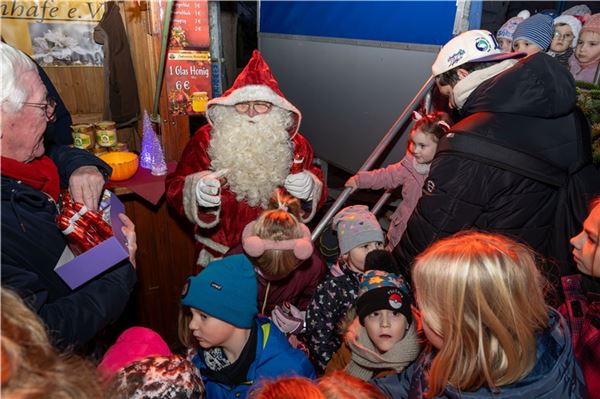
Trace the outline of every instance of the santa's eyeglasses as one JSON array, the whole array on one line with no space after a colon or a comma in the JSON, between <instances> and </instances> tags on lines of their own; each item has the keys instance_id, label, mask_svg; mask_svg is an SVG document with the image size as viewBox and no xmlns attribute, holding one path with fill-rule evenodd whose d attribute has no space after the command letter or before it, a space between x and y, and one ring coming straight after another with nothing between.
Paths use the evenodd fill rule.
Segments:
<instances>
[{"instance_id":1,"label":"santa's eyeglasses","mask_svg":"<svg viewBox=\"0 0 600 399\"><path fill-rule=\"evenodd\" d=\"M243 102L235 104L235 108L237 112L241 113L245 113L249 111L250 107L258 114L263 114L268 112L272 109L272 104L267 102L258 102L251 101L247 102Z\"/></svg>"},{"instance_id":2,"label":"santa's eyeglasses","mask_svg":"<svg viewBox=\"0 0 600 399\"><path fill-rule=\"evenodd\" d=\"M27 106L35 107L40 109L44 111L46 117L48 122L53 122L56 117L56 100L49 96L46 99L46 103L39 103L23 102L22 105Z\"/></svg>"}]
</instances>

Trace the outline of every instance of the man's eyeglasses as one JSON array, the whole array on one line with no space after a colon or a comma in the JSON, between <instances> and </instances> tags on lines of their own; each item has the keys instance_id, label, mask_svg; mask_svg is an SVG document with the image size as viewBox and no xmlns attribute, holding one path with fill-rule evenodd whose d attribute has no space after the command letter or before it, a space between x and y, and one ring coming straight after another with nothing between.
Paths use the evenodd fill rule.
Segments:
<instances>
[{"instance_id":1,"label":"man's eyeglasses","mask_svg":"<svg viewBox=\"0 0 600 399\"><path fill-rule=\"evenodd\" d=\"M252 101L248 102L243 102L235 104L235 108L237 112L241 113L245 113L249 111L250 107L258 114L263 114L269 112L272 107L272 104L267 102L255 102Z\"/></svg>"},{"instance_id":2,"label":"man's eyeglasses","mask_svg":"<svg viewBox=\"0 0 600 399\"><path fill-rule=\"evenodd\" d=\"M56 100L51 97L46 97L46 103L37 103L23 102L22 104L25 106L30 106L38 108L43 110L45 114L48 121L53 122L56 117Z\"/></svg>"},{"instance_id":3,"label":"man's eyeglasses","mask_svg":"<svg viewBox=\"0 0 600 399\"><path fill-rule=\"evenodd\" d=\"M571 40L575 37L574 36L572 33L568 33L562 34L561 33L557 31L558 32L554 32L554 38L558 39Z\"/></svg>"}]
</instances>

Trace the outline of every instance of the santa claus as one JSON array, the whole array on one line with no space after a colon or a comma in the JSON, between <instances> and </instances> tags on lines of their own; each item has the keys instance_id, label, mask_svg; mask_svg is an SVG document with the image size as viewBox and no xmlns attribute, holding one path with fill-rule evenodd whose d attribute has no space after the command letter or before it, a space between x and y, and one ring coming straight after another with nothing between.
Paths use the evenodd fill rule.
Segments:
<instances>
[{"instance_id":1,"label":"santa claus","mask_svg":"<svg viewBox=\"0 0 600 399\"><path fill-rule=\"evenodd\" d=\"M282 95L268 65L256 49L248 64L225 94L208 102L206 116L209 123L201 128L194 134L185 148L177 168L166 180L167 199L169 204L195 224L198 259L197 264L204 266L214 259L221 257L232 247L240 244L242 229L264 210L276 188L283 186L291 194L301 200L305 211L303 222L309 221L326 199L326 189L323 185L321 171L312 164L313 154L312 148L305 138L298 133L301 117L301 112Z\"/></svg>"}]
</instances>

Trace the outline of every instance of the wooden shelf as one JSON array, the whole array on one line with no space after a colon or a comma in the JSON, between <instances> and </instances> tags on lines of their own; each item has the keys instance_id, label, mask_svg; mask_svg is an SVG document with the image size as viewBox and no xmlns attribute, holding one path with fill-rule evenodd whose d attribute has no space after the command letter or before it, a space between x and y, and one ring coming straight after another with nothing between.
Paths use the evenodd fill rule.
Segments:
<instances>
[{"instance_id":1,"label":"wooden shelf","mask_svg":"<svg viewBox=\"0 0 600 399\"><path fill-rule=\"evenodd\" d=\"M73 124L94 123L104 120L102 118L102 113L86 113L84 114L73 114L71 115L73 122Z\"/></svg>"}]
</instances>

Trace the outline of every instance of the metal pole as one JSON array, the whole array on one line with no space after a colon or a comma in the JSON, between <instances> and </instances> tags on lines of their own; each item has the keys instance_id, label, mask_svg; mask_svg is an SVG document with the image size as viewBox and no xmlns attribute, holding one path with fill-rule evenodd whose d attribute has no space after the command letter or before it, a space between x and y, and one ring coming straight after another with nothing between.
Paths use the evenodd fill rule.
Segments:
<instances>
[{"instance_id":1,"label":"metal pole","mask_svg":"<svg viewBox=\"0 0 600 399\"><path fill-rule=\"evenodd\" d=\"M421 99L427 94L433 85L435 77L431 76L411 101L405 108L402 113L385 135L371 154L358 171L366 171L371 169L373 165L390 144L395 138L399 130L411 116L412 111L416 108ZM312 232L311 238L313 242L321 235L326 226L329 222L342 206L350 195L352 191L352 187L348 187L343 190L334 203Z\"/></svg>"},{"instance_id":2,"label":"metal pole","mask_svg":"<svg viewBox=\"0 0 600 399\"><path fill-rule=\"evenodd\" d=\"M161 42L161 47L156 89L154 99L153 110L151 116L151 120L155 123L160 124L160 119L158 114L160 94L164 77L164 72L168 43L167 43L170 31L170 26L173 4L173 0L167 0L165 10L165 14Z\"/></svg>"},{"instance_id":3,"label":"metal pole","mask_svg":"<svg viewBox=\"0 0 600 399\"><path fill-rule=\"evenodd\" d=\"M377 215L381 209L385 204L391 195L391 191L385 191L378 201L373 207L370 211L375 215Z\"/></svg>"}]
</instances>

